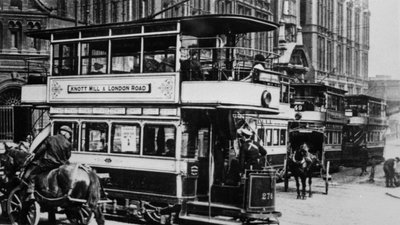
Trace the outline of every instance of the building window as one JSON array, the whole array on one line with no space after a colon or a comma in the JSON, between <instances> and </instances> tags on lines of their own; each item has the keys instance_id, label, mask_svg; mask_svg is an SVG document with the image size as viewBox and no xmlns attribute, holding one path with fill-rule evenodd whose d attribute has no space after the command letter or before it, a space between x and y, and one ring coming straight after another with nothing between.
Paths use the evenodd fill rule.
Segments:
<instances>
[{"instance_id":1,"label":"building window","mask_svg":"<svg viewBox=\"0 0 400 225\"><path fill-rule=\"evenodd\" d=\"M28 47L31 48L35 49L39 51L41 48L41 43L40 39L36 38L28 37L27 38ZM37 22L36 23L30 22L27 25L27 29L31 31L35 30L39 30L41 29L41 25Z\"/></svg>"},{"instance_id":2,"label":"building window","mask_svg":"<svg viewBox=\"0 0 400 225\"><path fill-rule=\"evenodd\" d=\"M348 3L347 10L347 21L346 19L347 23L346 25L347 27L347 38L351 40L352 38L352 8L350 3Z\"/></svg>"},{"instance_id":3,"label":"building window","mask_svg":"<svg viewBox=\"0 0 400 225\"><path fill-rule=\"evenodd\" d=\"M66 17L67 15L67 10L66 1L64 0L59 0L58 3L58 9L57 11L58 15L62 17Z\"/></svg>"},{"instance_id":4,"label":"building window","mask_svg":"<svg viewBox=\"0 0 400 225\"><path fill-rule=\"evenodd\" d=\"M355 13L355 40L356 43L360 43L360 31L362 28L360 26L360 9L357 9Z\"/></svg>"},{"instance_id":5,"label":"building window","mask_svg":"<svg viewBox=\"0 0 400 225\"><path fill-rule=\"evenodd\" d=\"M99 24L107 22L106 21L106 14L105 16L106 8L106 1L100 0L94 0L93 3L93 21L95 24ZM112 5L111 6L112 10L113 10L114 3L117 3L114 1L107 3ZM112 11L111 12L112 19L113 17L117 16L119 16ZM112 21L115 22L117 21Z\"/></svg>"},{"instance_id":6,"label":"building window","mask_svg":"<svg viewBox=\"0 0 400 225\"><path fill-rule=\"evenodd\" d=\"M351 76L352 74L352 59L351 48L349 47L347 47L346 52L346 72L348 76Z\"/></svg>"},{"instance_id":7,"label":"building window","mask_svg":"<svg viewBox=\"0 0 400 225\"><path fill-rule=\"evenodd\" d=\"M343 74L343 54L342 45L338 44L337 47L337 64L338 72L339 74Z\"/></svg>"},{"instance_id":8,"label":"building window","mask_svg":"<svg viewBox=\"0 0 400 225\"><path fill-rule=\"evenodd\" d=\"M338 9L337 24L337 28L338 32L337 30L339 36L343 36L343 4L339 2L338 3L337 7Z\"/></svg>"},{"instance_id":9,"label":"building window","mask_svg":"<svg viewBox=\"0 0 400 225\"><path fill-rule=\"evenodd\" d=\"M10 47L16 49L21 50L22 42L22 26L20 22L9 21L10 41Z\"/></svg>"},{"instance_id":10,"label":"building window","mask_svg":"<svg viewBox=\"0 0 400 225\"><path fill-rule=\"evenodd\" d=\"M22 0L11 0L10 2L10 6L13 7L15 7L21 10L22 8Z\"/></svg>"}]
</instances>

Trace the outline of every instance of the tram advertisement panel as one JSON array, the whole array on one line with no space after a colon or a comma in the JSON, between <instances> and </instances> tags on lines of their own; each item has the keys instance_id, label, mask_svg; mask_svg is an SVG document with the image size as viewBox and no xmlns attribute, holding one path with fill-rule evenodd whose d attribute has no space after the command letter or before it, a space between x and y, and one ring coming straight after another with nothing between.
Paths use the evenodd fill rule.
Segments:
<instances>
[{"instance_id":1,"label":"tram advertisement panel","mask_svg":"<svg viewBox=\"0 0 400 225\"><path fill-rule=\"evenodd\" d=\"M49 79L48 98L50 103L56 103L67 102L71 103L94 102L99 102L103 103L108 102L116 103L133 102L131 101L148 103L151 102L176 103L178 100L178 87L177 74L173 73L174 74L152 76L152 75L141 76L135 75L136 76L104 77L82 77L77 78L59 77L50 77Z\"/></svg>"}]
</instances>

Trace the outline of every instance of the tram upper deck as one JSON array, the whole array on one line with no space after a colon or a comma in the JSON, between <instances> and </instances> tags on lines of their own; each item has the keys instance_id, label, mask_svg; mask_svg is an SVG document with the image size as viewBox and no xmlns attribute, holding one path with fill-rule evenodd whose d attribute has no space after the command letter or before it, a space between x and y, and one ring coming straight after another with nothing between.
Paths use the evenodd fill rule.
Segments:
<instances>
[{"instance_id":1,"label":"tram upper deck","mask_svg":"<svg viewBox=\"0 0 400 225\"><path fill-rule=\"evenodd\" d=\"M47 90L30 78L31 84L24 86L22 92L22 102L34 104L80 104L95 103L154 104L211 105L221 107L228 107L243 105L247 108L278 114L280 91L280 74L272 71L273 65L278 59L278 55L270 52L240 47L236 45L243 34L254 32L267 32L277 28L277 24L251 17L234 15L208 15L201 16L130 22L66 28L28 32L29 36L50 40L50 75L47 79ZM264 55L264 70L252 70L256 54ZM261 96L256 98L248 96ZM36 95L30 95L34 91Z\"/></svg>"}]
</instances>

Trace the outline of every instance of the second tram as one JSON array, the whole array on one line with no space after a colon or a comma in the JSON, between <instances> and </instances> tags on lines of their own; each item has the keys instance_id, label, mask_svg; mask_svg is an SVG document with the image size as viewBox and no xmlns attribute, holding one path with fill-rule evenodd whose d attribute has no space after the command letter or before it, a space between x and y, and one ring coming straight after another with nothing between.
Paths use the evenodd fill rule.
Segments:
<instances>
[{"instance_id":1,"label":"second tram","mask_svg":"<svg viewBox=\"0 0 400 225\"><path fill-rule=\"evenodd\" d=\"M292 149L297 149L302 144L306 143L310 148L310 152L316 155L325 165L329 160L332 169L336 169L341 164L342 154L342 133L343 127L346 123L344 105L344 95L346 91L318 83L304 83L300 84L291 84L295 91L292 106L296 112L294 120L289 123L289 139Z\"/></svg>"},{"instance_id":2,"label":"second tram","mask_svg":"<svg viewBox=\"0 0 400 225\"><path fill-rule=\"evenodd\" d=\"M384 160L385 132L387 127L386 108L386 102L382 99L366 95L350 95L346 97L346 116L348 119L348 123L344 126L343 143L343 164L351 166L357 165L360 159L360 155L359 152L362 145L365 145L368 151L369 158L374 158L378 163Z\"/></svg>"}]
</instances>

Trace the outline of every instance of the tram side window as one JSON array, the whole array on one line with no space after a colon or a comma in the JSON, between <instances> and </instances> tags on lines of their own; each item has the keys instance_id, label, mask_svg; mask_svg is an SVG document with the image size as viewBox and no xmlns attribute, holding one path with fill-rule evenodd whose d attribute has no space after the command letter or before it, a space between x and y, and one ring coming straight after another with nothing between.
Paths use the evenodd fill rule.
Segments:
<instances>
[{"instance_id":1,"label":"tram side window","mask_svg":"<svg viewBox=\"0 0 400 225\"><path fill-rule=\"evenodd\" d=\"M279 129L273 129L273 133L272 137L273 139L273 143L271 143L275 146L279 145Z\"/></svg>"},{"instance_id":2,"label":"tram side window","mask_svg":"<svg viewBox=\"0 0 400 225\"><path fill-rule=\"evenodd\" d=\"M280 132L280 144L281 146L286 145L286 129L281 129Z\"/></svg>"},{"instance_id":3,"label":"tram side window","mask_svg":"<svg viewBox=\"0 0 400 225\"><path fill-rule=\"evenodd\" d=\"M271 146L272 144L272 133L271 129L266 129L266 137L265 144L263 145Z\"/></svg>"},{"instance_id":4,"label":"tram side window","mask_svg":"<svg viewBox=\"0 0 400 225\"><path fill-rule=\"evenodd\" d=\"M264 138L265 140L265 130L262 128L257 130L257 134L259 141L263 142L261 143L264 144L265 142Z\"/></svg>"},{"instance_id":5,"label":"tram side window","mask_svg":"<svg viewBox=\"0 0 400 225\"><path fill-rule=\"evenodd\" d=\"M144 73L163 72L175 72L175 64L176 56L175 58L176 50L176 36L160 36L158 37L148 37L144 38L144 50L143 71Z\"/></svg>"},{"instance_id":6,"label":"tram side window","mask_svg":"<svg viewBox=\"0 0 400 225\"><path fill-rule=\"evenodd\" d=\"M78 151L78 144L79 128L79 124L76 122L59 121L55 121L53 125L53 132L54 134L58 134L60 130L61 126L67 125L69 127L73 130L73 132L71 136L72 151Z\"/></svg>"},{"instance_id":7,"label":"tram side window","mask_svg":"<svg viewBox=\"0 0 400 225\"><path fill-rule=\"evenodd\" d=\"M112 153L133 154L139 154L140 148L140 129L139 125L133 124L113 124L112 126L111 141L111 147L112 145L111 151Z\"/></svg>"},{"instance_id":8,"label":"tram side window","mask_svg":"<svg viewBox=\"0 0 400 225\"><path fill-rule=\"evenodd\" d=\"M82 59L81 72L83 75L90 74L105 74L107 71L107 61L108 45L108 41L98 41L94 42L90 42L82 43Z\"/></svg>"},{"instance_id":9,"label":"tram side window","mask_svg":"<svg viewBox=\"0 0 400 225\"><path fill-rule=\"evenodd\" d=\"M143 155L151 155L158 156L175 157L175 150L176 130L175 126L171 125L162 125L146 124L144 127L143 151Z\"/></svg>"},{"instance_id":10,"label":"tram side window","mask_svg":"<svg viewBox=\"0 0 400 225\"><path fill-rule=\"evenodd\" d=\"M83 122L82 124L82 128L81 147L82 151L91 152L107 152L108 140L108 124L104 122Z\"/></svg>"},{"instance_id":11,"label":"tram side window","mask_svg":"<svg viewBox=\"0 0 400 225\"><path fill-rule=\"evenodd\" d=\"M111 67L112 73L140 73L140 60L141 42L140 38L133 38L131 39L112 40L111 45Z\"/></svg>"},{"instance_id":12,"label":"tram side window","mask_svg":"<svg viewBox=\"0 0 400 225\"><path fill-rule=\"evenodd\" d=\"M76 61L78 60L77 53L77 43L63 43L61 44L54 44L53 47L53 62L52 75L56 76L59 75L77 75L78 62Z\"/></svg>"}]
</instances>

